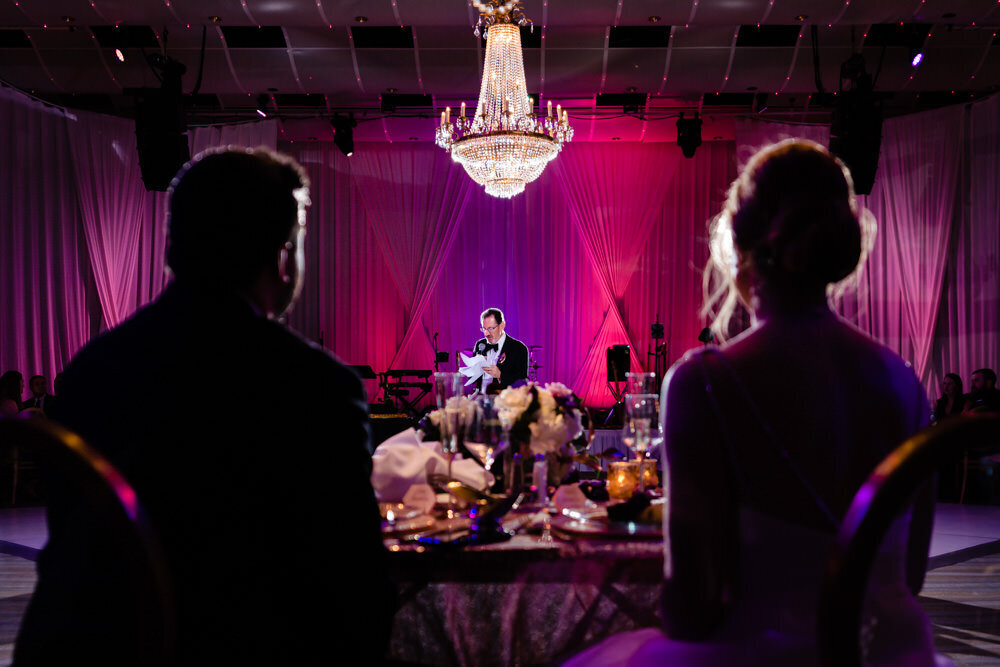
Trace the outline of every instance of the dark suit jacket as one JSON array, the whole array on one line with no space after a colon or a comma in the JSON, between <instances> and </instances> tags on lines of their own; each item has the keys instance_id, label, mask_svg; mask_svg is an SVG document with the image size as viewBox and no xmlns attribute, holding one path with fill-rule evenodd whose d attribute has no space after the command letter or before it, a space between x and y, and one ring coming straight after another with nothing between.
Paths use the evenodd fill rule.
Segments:
<instances>
[{"instance_id":1,"label":"dark suit jacket","mask_svg":"<svg viewBox=\"0 0 1000 667\"><path fill-rule=\"evenodd\" d=\"M491 393L499 391L510 386L514 383L528 378L528 349L523 343L507 334L497 365L501 374L499 380L495 379L487 386L487 391ZM486 339L482 338L476 342L473 351L475 355L484 354ZM481 387L482 377L476 381L477 390Z\"/></svg>"},{"instance_id":2,"label":"dark suit jacket","mask_svg":"<svg viewBox=\"0 0 1000 667\"><path fill-rule=\"evenodd\" d=\"M393 609L378 511L370 481L371 462L366 405L360 380L330 355L256 312L236 295L205 294L205 287L174 284L155 302L126 323L89 344L67 368L55 419L76 431L112 461L134 487L160 537L172 577L178 613L178 664L237 664L268 665L328 663L334 656L348 664L375 664L386 647ZM49 488L49 541L38 561L39 582L21 627L14 664L125 664L133 637L128 598L114 554L101 539L100 524L59 484Z\"/></svg>"}]
</instances>

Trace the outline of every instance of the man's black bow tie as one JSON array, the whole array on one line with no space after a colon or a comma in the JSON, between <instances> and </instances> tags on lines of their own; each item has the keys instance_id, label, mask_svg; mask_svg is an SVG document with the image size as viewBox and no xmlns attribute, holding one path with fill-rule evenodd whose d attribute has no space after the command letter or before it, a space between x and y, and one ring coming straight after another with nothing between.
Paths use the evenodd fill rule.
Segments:
<instances>
[{"instance_id":1,"label":"man's black bow tie","mask_svg":"<svg viewBox=\"0 0 1000 667\"><path fill-rule=\"evenodd\" d=\"M494 351L498 350L498 344L496 343L487 343L485 346L485 350L483 350L488 352L488 351L492 350Z\"/></svg>"}]
</instances>

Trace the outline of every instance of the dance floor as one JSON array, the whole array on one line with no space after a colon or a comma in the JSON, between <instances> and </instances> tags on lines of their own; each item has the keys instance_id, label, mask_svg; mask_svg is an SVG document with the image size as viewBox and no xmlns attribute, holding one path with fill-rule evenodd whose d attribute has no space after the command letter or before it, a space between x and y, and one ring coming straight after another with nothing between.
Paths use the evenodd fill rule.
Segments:
<instances>
[{"instance_id":1,"label":"dance floor","mask_svg":"<svg viewBox=\"0 0 1000 667\"><path fill-rule=\"evenodd\" d=\"M937 649L959 665L996 665L1000 660L1000 507L967 505L938 504L928 575L920 600L932 619ZM0 667L9 666L18 625L35 586L34 560L47 538L43 509L39 508L0 509Z\"/></svg>"}]
</instances>

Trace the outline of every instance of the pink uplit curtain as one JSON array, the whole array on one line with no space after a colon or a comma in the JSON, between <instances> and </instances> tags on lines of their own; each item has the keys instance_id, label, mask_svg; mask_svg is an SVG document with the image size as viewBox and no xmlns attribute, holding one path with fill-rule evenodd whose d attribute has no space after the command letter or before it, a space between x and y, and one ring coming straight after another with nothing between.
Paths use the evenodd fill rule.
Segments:
<instances>
[{"instance_id":1,"label":"pink uplit curtain","mask_svg":"<svg viewBox=\"0 0 1000 667\"><path fill-rule=\"evenodd\" d=\"M625 291L632 277L640 252L645 246L664 198L665 188L682 158L680 148L665 144L644 145L641 150L624 150L616 145L591 143L575 146L572 159L559 160L551 167L600 281L602 292L609 305L607 315L587 358L581 366L573 384L589 394L607 382L605 349L613 344L632 344L623 311ZM632 349L632 367L640 370L645 364Z\"/></svg>"},{"instance_id":2,"label":"pink uplit curtain","mask_svg":"<svg viewBox=\"0 0 1000 667\"><path fill-rule=\"evenodd\" d=\"M347 158L331 143L322 143L282 143L279 148L296 158L306 170L312 183L310 194L312 205L309 210L305 245L307 262L303 291L289 318L289 324L307 338L321 343L347 363L369 365L378 372L388 370L405 332L403 303L391 279L371 226L367 223L365 210L351 180L353 158ZM370 380L366 385L369 398L374 398L378 384ZM358 144L357 151L368 150L369 144ZM423 359L419 367L430 368L429 363Z\"/></svg>"},{"instance_id":3,"label":"pink uplit curtain","mask_svg":"<svg viewBox=\"0 0 1000 667\"><path fill-rule=\"evenodd\" d=\"M5 162L0 183L0 372L16 370L24 374L26 383L30 375L43 374L51 380L87 340L89 329L86 286L89 270L81 220L75 195L76 181L73 173L68 125L73 123L63 111L35 101L11 89L0 87L0 152Z\"/></svg>"},{"instance_id":4,"label":"pink uplit curtain","mask_svg":"<svg viewBox=\"0 0 1000 667\"><path fill-rule=\"evenodd\" d=\"M138 260L145 192L140 176L134 126L131 121L102 115L80 112L78 124L71 130L72 165L77 179L77 192L93 272L106 326L115 327L137 308L139 264Z\"/></svg>"},{"instance_id":5,"label":"pink uplit curtain","mask_svg":"<svg viewBox=\"0 0 1000 667\"><path fill-rule=\"evenodd\" d=\"M422 314L438 281L442 264L450 252L472 183L465 172L445 154L407 145L385 144L370 146L352 156L352 178L364 206L390 275L405 306L405 333L390 368L399 368L398 363L406 354L412 341L427 351L430 341L420 324Z\"/></svg>"},{"instance_id":6,"label":"pink uplit curtain","mask_svg":"<svg viewBox=\"0 0 1000 667\"><path fill-rule=\"evenodd\" d=\"M702 276L708 257L707 229L709 221L722 207L728 186L735 176L734 142L707 142L698 149L693 159L682 159L672 179L664 185L666 193L659 219L640 254L634 274L625 295L625 310L628 314L630 337L643 361L643 366L652 369L652 360L647 356L655 343L650 334L650 326L658 317L665 329L665 336L660 342L666 346L667 368L690 349L702 345L696 338L707 322L697 316L703 303Z\"/></svg>"},{"instance_id":7,"label":"pink uplit curtain","mask_svg":"<svg viewBox=\"0 0 1000 667\"><path fill-rule=\"evenodd\" d=\"M858 294L865 302L858 314L860 326L909 361L920 379L929 384L931 372L930 362L948 257L949 241L957 219L955 206L959 188L959 170L962 158L964 113L962 106L887 120L884 125L882 151L874 188L867 202L879 225L879 232Z\"/></svg>"},{"instance_id":8,"label":"pink uplit curtain","mask_svg":"<svg viewBox=\"0 0 1000 667\"><path fill-rule=\"evenodd\" d=\"M1000 95L971 105L968 114L966 175L964 180L968 189L967 206L963 208L957 231L952 240L951 260L948 270L936 341L930 389L937 396L937 384L947 372L957 372L963 379L967 392L972 371L985 367L1000 371L1000 177Z\"/></svg>"}]
</instances>

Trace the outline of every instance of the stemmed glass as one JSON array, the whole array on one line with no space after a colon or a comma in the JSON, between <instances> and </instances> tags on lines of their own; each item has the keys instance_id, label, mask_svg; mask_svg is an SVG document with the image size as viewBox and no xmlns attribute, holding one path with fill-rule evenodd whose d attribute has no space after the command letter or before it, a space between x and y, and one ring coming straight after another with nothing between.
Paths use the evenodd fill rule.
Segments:
<instances>
[{"instance_id":1,"label":"stemmed glass","mask_svg":"<svg viewBox=\"0 0 1000 667\"><path fill-rule=\"evenodd\" d=\"M460 403L463 376L459 373L449 372L434 373L434 390L437 407L441 410L440 428L442 449L448 460L448 480L452 480L452 462L459 449L459 440L462 436L464 427Z\"/></svg>"},{"instance_id":2,"label":"stemmed glass","mask_svg":"<svg viewBox=\"0 0 1000 667\"><path fill-rule=\"evenodd\" d=\"M627 394L659 394L659 386L658 386L655 372L626 372Z\"/></svg>"},{"instance_id":3,"label":"stemmed glass","mask_svg":"<svg viewBox=\"0 0 1000 667\"><path fill-rule=\"evenodd\" d=\"M501 422L498 409L495 402L495 396L487 395L477 395L472 398L475 402L466 427L466 446L473 454L479 458L486 470L490 470L495 462L495 454L503 441L505 430Z\"/></svg>"},{"instance_id":4,"label":"stemmed glass","mask_svg":"<svg viewBox=\"0 0 1000 667\"><path fill-rule=\"evenodd\" d=\"M623 433L623 441L635 454L639 462L639 491L645 490L644 478L641 467L642 461L649 457L653 448L659 446L663 439L659 424L658 395L649 393L639 393L637 394L627 394L625 398L626 416L626 422Z\"/></svg>"}]
</instances>

